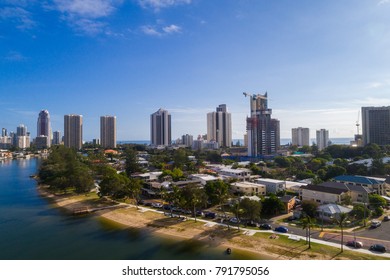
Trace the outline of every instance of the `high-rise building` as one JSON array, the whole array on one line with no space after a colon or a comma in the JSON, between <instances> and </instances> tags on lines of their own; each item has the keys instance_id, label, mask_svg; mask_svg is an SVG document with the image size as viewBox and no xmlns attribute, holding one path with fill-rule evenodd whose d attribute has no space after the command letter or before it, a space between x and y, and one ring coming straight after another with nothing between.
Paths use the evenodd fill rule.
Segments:
<instances>
[{"instance_id":1,"label":"high-rise building","mask_svg":"<svg viewBox=\"0 0 390 280\"><path fill-rule=\"evenodd\" d=\"M64 118L64 145L67 147L78 149L78 150L82 148L82 138L83 138L82 134L83 130L82 119L82 115L65 115Z\"/></svg>"},{"instance_id":2,"label":"high-rise building","mask_svg":"<svg viewBox=\"0 0 390 280\"><path fill-rule=\"evenodd\" d=\"M216 108L216 112L211 112L207 114L207 141L214 141L218 143L220 147L231 147L232 135L231 114L227 112L226 104L221 104Z\"/></svg>"},{"instance_id":3,"label":"high-rise building","mask_svg":"<svg viewBox=\"0 0 390 280\"><path fill-rule=\"evenodd\" d=\"M183 135L181 140L182 144L188 147L192 147L193 143L193 136L188 134L184 135Z\"/></svg>"},{"instance_id":4,"label":"high-rise building","mask_svg":"<svg viewBox=\"0 0 390 280\"><path fill-rule=\"evenodd\" d=\"M321 129L316 131L316 143L319 151L323 150L324 149L329 146L329 131L325 129Z\"/></svg>"},{"instance_id":5,"label":"high-rise building","mask_svg":"<svg viewBox=\"0 0 390 280\"><path fill-rule=\"evenodd\" d=\"M51 143L51 129L50 116L48 111L46 110L42 110L39 114L37 124L37 137L46 136L47 143L46 145L48 146L45 147L50 147ZM43 140L42 139L41 137L41 143Z\"/></svg>"},{"instance_id":6,"label":"high-rise building","mask_svg":"<svg viewBox=\"0 0 390 280\"><path fill-rule=\"evenodd\" d=\"M363 140L363 144L366 145L372 143L379 145L390 145L390 106L384 107L362 107L362 120Z\"/></svg>"},{"instance_id":7,"label":"high-rise building","mask_svg":"<svg viewBox=\"0 0 390 280\"><path fill-rule=\"evenodd\" d=\"M300 127L296 128L293 128L292 131L292 145L301 146L299 147L305 146L309 146L310 144L310 137L309 128L305 128Z\"/></svg>"},{"instance_id":8,"label":"high-rise building","mask_svg":"<svg viewBox=\"0 0 390 280\"><path fill-rule=\"evenodd\" d=\"M55 145L60 145L62 141L61 140L61 132L59 131L54 131L53 133L53 137L52 144Z\"/></svg>"},{"instance_id":9,"label":"high-rise building","mask_svg":"<svg viewBox=\"0 0 390 280\"><path fill-rule=\"evenodd\" d=\"M16 136L27 136L27 127L25 125L21 124L17 127L17 131Z\"/></svg>"},{"instance_id":10,"label":"high-rise building","mask_svg":"<svg viewBox=\"0 0 390 280\"><path fill-rule=\"evenodd\" d=\"M160 108L159 110L151 115L151 145L154 146L158 146L160 145L165 146L169 146L171 143L171 116L167 111Z\"/></svg>"},{"instance_id":11,"label":"high-rise building","mask_svg":"<svg viewBox=\"0 0 390 280\"><path fill-rule=\"evenodd\" d=\"M100 119L100 142L102 147L105 148L116 148L116 116L101 116Z\"/></svg>"},{"instance_id":12,"label":"high-rise building","mask_svg":"<svg viewBox=\"0 0 390 280\"><path fill-rule=\"evenodd\" d=\"M2 128L2 137L7 137L8 136L7 133L7 129L6 128Z\"/></svg>"},{"instance_id":13,"label":"high-rise building","mask_svg":"<svg viewBox=\"0 0 390 280\"><path fill-rule=\"evenodd\" d=\"M250 117L247 117L247 127L248 149L248 156L255 157L275 154L280 145L280 124L279 120L271 118L272 110L268 108L267 99L267 92L263 95L259 94L250 94L244 93L244 96L249 97L250 101Z\"/></svg>"}]
</instances>

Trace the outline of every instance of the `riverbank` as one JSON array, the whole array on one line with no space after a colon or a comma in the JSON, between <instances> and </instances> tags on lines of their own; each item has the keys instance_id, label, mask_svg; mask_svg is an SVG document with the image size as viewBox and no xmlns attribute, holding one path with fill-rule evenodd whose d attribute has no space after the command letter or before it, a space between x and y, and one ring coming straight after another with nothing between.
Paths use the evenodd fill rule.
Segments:
<instances>
[{"instance_id":1,"label":"riverbank","mask_svg":"<svg viewBox=\"0 0 390 280\"><path fill-rule=\"evenodd\" d=\"M188 240L196 242L200 242L207 247L220 249L222 253L228 248L232 248L234 253L238 251L243 252L243 255L248 255L250 259L287 260L287 259L304 260L357 259L373 259L372 257L357 253L345 252L341 254L336 249L321 245L323 247L313 250L308 250L304 241L297 241L289 239L284 236L274 239L270 239L271 233L258 233L251 235L245 230L238 231L236 227L228 229L223 226L208 222L181 219L177 217L172 218L154 210L142 207L138 209L134 205L122 204L108 200L101 200L94 192L87 195L58 195L50 193L45 186L39 186L38 189L41 195L50 199L53 204L60 208L65 210L68 214L72 214L75 209L83 208L94 209L118 205L126 208L110 209L95 212L94 214L109 221L117 226L124 228L134 228L171 239L179 241L184 240Z\"/></svg>"}]
</instances>

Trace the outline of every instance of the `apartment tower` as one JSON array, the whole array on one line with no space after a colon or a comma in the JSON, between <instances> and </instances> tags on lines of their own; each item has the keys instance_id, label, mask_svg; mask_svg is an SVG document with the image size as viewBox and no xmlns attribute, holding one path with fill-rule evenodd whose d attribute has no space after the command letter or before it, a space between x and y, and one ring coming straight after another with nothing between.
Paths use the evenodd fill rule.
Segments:
<instances>
[{"instance_id":1,"label":"apartment tower","mask_svg":"<svg viewBox=\"0 0 390 280\"><path fill-rule=\"evenodd\" d=\"M82 115L65 115L64 118L64 145L67 147L74 148L78 150L82 148L82 130L83 126L82 121Z\"/></svg>"},{"instance_id":2,"label":"apartment tower","mask_svg":"<svg viewBox=\"0 0 390 280\"><path fill-rule=\"evenodd\" d=\"M207 142L214 141L218 143L220 147L231 147L232 138L232 134L231 113L227 112L227 108L225 104L221 104L216 108L216 112L211 112L207 114Z\"/></svg>"},{"instance_id":3,"label":"apartment tower","mask_svg":"<svg viewBox=\"0 0 390 280\"><path fill-rule=\"evenodd\" d=\"M390 106L384 107L362 107L362 122L363 140L363 144L366 145L372 143L379 145L390 145Z\"/></svg>"},{"instance_id":4,"label":"apartment tower","mask_svg":"<svg viewBox=\"0 0 390 280\"><path fill-rule=\"evenodd\" d=\"M246 122L247 126L248 150L248 156L253 157L258 157L275 154L280 146L280 124L279 120L271 118L272 110L268 108L267 93L263 95L259 94L250 94L244 93L244 96L249 97L250 103L250 117L248 117Z\"/></svg>"},{"instance_id":5,"label":"apartment tower","mask_svg":"<svg viewBox=\"0 0 390 280\"><path fill-rule=\"evenodd\" d=\"M316 131L316 141L319 152L320 151L324 149L329 146L329 131L325 129L321 129Z\"/></svg>"},{"instance_id":6,"label":"apartment tower","mask_svg":"<svg viewBox=\"0 0 390 280\"><path fill-rule=\"evenodd\" d=\"M293 128L292 131L292 145L298 146L300 147L305 146L309 146L310 144L310 137L309 128L305 128L300 127L296 128Z\"/></svg>"},{"instance_id":7,"label":"apartment tower","mask_svg":"<svg viewBox=\"0 0 390 280\"><path fill-rule=\"evenodd\" d=\"M103 148L116 148L116 116L101 116L100 119L100 143Z\"/></svg>"},{"instance_id":8,"label":"apartment tower","mask_svg":"<svg viewBox=\"0 0 390 280\"><path fill-rule=\"evenodd\" d=\"M51 129L50 116L48 111L46 110L42 110L39 114L37 124L37 137L41 137L43 140L43 137L46 137L46 147L50 147L51 143Z\"/></svg>"},{"instance_id":9,"label":"apartment tower","mask_svg":"<svg viewBox=\"0 0 390 280\"><path fill-rule=\"evenodd\" d=\"M169 146L171 143L171 116L167 111L160 108L159 110L151 115L151 145L154 146Z\"/></svg>"}]
</instances>

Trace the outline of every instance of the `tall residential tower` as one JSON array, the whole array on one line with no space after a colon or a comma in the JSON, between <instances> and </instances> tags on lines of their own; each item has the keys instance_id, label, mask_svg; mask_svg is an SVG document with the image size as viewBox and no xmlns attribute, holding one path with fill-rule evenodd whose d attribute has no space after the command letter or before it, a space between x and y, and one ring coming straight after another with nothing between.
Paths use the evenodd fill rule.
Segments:
<instances>
[{"instance_id":1,"label":"tall residential tower","mask_svg":"<svg viewBox=\"0 0 390 280\"><path fill-rule=\"evenodd\" d=\"M82 126L83 128L82 121L82 115L65 115L64 118L64 146L74 148L78 150L82 148L82 137L83 139L82 132Z\"/></svg>"},{"instance_id":2,"label":"tall residential tower","mask_svg":"<svg viewBox=\"0 0 390 280\"><path fill-rule=\"evenodd\" d=\"M362 120L363 140L363 144L366 145L372 143L379 145L390 145L390 106L384 107L362 107Z\"/></svg>"},{"instance_id":3,"label":"tall residential tower","mask_svg":"<svg viewBox=\"0 0 390 280\"><path fill-rule=\"evenodd\" d=\"M321 129L316 131L316 141L319 152L320 151L324 149L329 146L329 131L325 129Z\"/></svg>"},{"instance_id":4,"label":"tall residential tower","mask_svg":"<svg viewBox=\"0 0 390 280\"><path fill-rule=\"evenodd\" d=\"M50 147L51 143L51 137L52 137L51 133L51 129L50 116L48 111L46 110L41 110L39 114L37 124L37 137L43 138L46 137L46 147Z\"/></svg>"},{"instance_id":5,"label":"tall residential tower","mask_svg":"<svg viewBox=\"0 0 390 280\"><path fill-rule=\"evenodd\" d=\"M154 146L158 146L160 145L165 146L169 146L171 143L171 116L167 111L160 108L159 110L151 115L151 145Z\"/></svg>"},{"instance_id":6,"label":"tall residential tower","mask_svg":"<svg viewBox=\"0 0 390 280\"><path fill-rule=\"evenodd\" d=\"M299 127L297 128L292 128L292 145L301 146L299 147L305 146L309 146L310 144L310 137L309 128L305 128Z\"/></svg>"},{"instance_id":7,"label":"tall residential tower","mask_svg":"<svg viewBox=\"0 0 390 280\"><path fill-rule=\"evenodd\" d=\"M207 114L207 141L214 141L218 143L220 147L231 147L232 135L231 114L227 112L227 108L225 104L221 104L216 108L216 112L211 112Z\"/></svg>"},{"instance_id":8,"label":"tall residential tower","mask_svg":"<svg viewBox=\"0 0 390 280\"><path fill-rule=\"evenodd\" d=\"M101 116L100 119L100 142L102 147L105 148L116 148L116 117L114 116Z\"/></svg>"},{"instance_id":9,"label":"tall residential tower","mask_svg":"<svg viewBox=\"0 0 390 280\"><path fill-rule=\"evenodd\" d=\"M275 154L280 145L280 124L279 120L271 118L272 110L268 108L267 99L267 92L263 95L259 94L250 94L244 93L244 96L249 97L250 103L250 117L247 117L247 126L248 148L248 156L256 157Z\"/></svg>"}]
</instances>

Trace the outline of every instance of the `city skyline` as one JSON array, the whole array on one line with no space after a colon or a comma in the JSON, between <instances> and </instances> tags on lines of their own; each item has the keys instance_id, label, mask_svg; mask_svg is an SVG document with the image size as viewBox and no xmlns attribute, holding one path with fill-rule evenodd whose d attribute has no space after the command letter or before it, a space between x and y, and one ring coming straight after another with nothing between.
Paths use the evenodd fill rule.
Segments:
<instances>
[{"instance_id":1,"label":"city skyline","mask_svg":"<svg viewBox=\"0 0 390 280\"><path fill-rule=\"evenodd\" d=\"M390 0L381 0L308 2L304 1L224 1L222 6L218 1L190 0L112 0L83 1L79 0L27 1L5 0L0 6L0 87L1 96L0 107L1 126L10 131L22 123L31 128L36 126L36 113L43 109L50 111L52 130L63 130L63 115L74 112L83 114L84 133L86 142L99 137L99 116L104 115L115 115L121 120L117 128L117 140L149 140L149 116L156 108L165 107L172 115L172 138L176 139L186 134L197 135L206 133L206 114L215 109L215 104L227 104L232 117L232 139L242 139L246 130L247 102L241 93L263 94L268 91L270 95L269 107L273 109L273 116L280 121L281 138L291 138L291 128L302 126L314 131L325 127L332 137L353 137L356 132L356 123L361 107L389 106L390 74L388 70L390 42Z\"/></svg>"}]
</instances>

